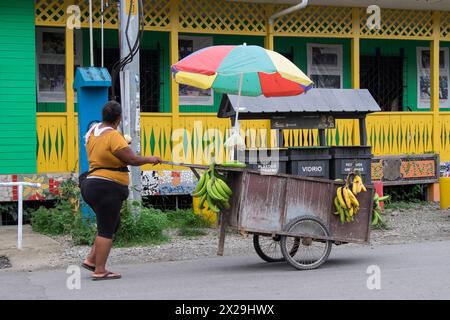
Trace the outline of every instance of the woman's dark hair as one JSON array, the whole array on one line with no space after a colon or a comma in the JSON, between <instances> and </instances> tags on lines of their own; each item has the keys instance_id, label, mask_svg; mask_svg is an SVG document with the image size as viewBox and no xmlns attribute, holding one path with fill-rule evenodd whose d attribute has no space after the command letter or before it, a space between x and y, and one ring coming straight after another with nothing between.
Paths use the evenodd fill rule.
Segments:
<instances>
[{"instance_id":1,"label":"woman's dark hair","mask_svg":"<svg viewBox=\"0 0 450 320\"><path fill-rule=\"evenodd\" d=\"M112 123L116 122L121 116L122 112L121 106L118 102L114 101L108 101L104 106L102 112L102 120L103 122Z\"/></svg>"}]
</instances>

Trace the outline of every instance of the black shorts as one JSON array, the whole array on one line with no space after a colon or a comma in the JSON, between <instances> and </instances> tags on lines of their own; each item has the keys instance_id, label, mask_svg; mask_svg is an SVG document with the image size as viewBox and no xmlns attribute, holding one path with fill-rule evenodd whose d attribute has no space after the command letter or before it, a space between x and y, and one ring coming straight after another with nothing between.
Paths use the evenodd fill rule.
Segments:
<instances>
[{"instance_id":1,"label":"black shorts","mask_svg":"<svg viewBox=\"0 0 450 320\"><path fill-rule=\"evenodd\" d=\"M97 235L105 238L112 239L114 234L116 233L120 224L120 213L123 201L127 199L129 192L128 187L115 182L97 178L88 178L81 184L81 193L84 201L92 208L96 215L97 225Z\"/></svg>"}]
</instances>

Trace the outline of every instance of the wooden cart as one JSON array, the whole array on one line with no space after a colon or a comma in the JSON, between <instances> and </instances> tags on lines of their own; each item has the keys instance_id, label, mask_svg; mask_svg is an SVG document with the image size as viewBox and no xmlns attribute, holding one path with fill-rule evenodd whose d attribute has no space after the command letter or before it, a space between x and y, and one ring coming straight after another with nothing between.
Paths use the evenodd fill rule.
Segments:
<instances>
[{"instance_id":1,"label":"wooden cart","mask_svg":"<svg viewBox=\"0 0 450 320\"><path fill-rule=\"evenodd\" d=\"M344 184L333 180L304 177L284 174L270 175L262 175L258 171L217 166L217 170L226 172L228 184L233 191L230 209L221 212L220 221L220 230L218 254L223 255L226 228L231 228L243 234L253 234L254 247L258 255L267 262L286 261L295 268L302 270L316 269L326 261L330 253L332 244L357 243L365 244L369 243L374 190L373 186L367 186L367 192L358 193L357 198L360 204L360 209L352 222L341 223L338 215L335 215L334 199L337 188ZM206 169L206 166L187 165L193 169Z\"/></svg>"}]
</instances>

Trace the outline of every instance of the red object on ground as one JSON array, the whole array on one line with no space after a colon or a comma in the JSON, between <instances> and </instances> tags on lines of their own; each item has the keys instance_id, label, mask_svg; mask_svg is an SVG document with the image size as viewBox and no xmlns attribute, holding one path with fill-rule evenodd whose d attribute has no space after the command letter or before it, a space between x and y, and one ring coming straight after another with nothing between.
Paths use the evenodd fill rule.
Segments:
<instances>
[{"instance_id":1,"label":"red object on ground","mask_svg":"<svg viewBox=\"0 0 450 320\"><path fill-rule=\"evenodd\" d=\"M375 192L377 192L379 196L379 197L383 197L383 182L381 181L373 181L374 186L375 188ZM382 209L383 212L384 210L384 202L380 201L380 205Z\"/></svg>"}]
</instances>

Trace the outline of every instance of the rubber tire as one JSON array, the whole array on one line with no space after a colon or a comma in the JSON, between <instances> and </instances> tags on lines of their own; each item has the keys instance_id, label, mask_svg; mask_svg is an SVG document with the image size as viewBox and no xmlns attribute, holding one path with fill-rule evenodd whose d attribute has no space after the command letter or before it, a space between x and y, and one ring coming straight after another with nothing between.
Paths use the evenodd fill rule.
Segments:
<instances>
[{"instance_id":1,"label":"rubber tire","mask_svg":"<svg viewBox=\"0 0 450 320\"><path fill-rule=\"evenodd\" d=\"M326 262L330 254L333 242L330 240L325 241L327 247L325 253L314 263L310 265L303 265L296 262L288 252L287 247L287 236L282 236L280 246L281 244L281 250L285 259L290 265L299 270L310 270L315 269L319 267ZM314 216L301 216L296 218L291 221L286 225L285 230L287 232L296 224L300 221L311 220L315 222L321 226L325 232L326 236L329 237L329 232L327 228L321 220Z\"/></svg>"},{"instance_id":2,"label":"rubber tire","mask_svg":"<svg viewBox=\"0 0 450 320\"><path fill-rule=\"evenodd\" d=\"M265 261L270 263L273 262L280 262L285 261L285 258L282 256L281 258L275 259L265 254L261 247L259 240L261 236L257 234L254 234L253 237L253 242L254 248L259 257ZM277 240L272 240L275 241Z\"/></svg>"}]
</instances>

